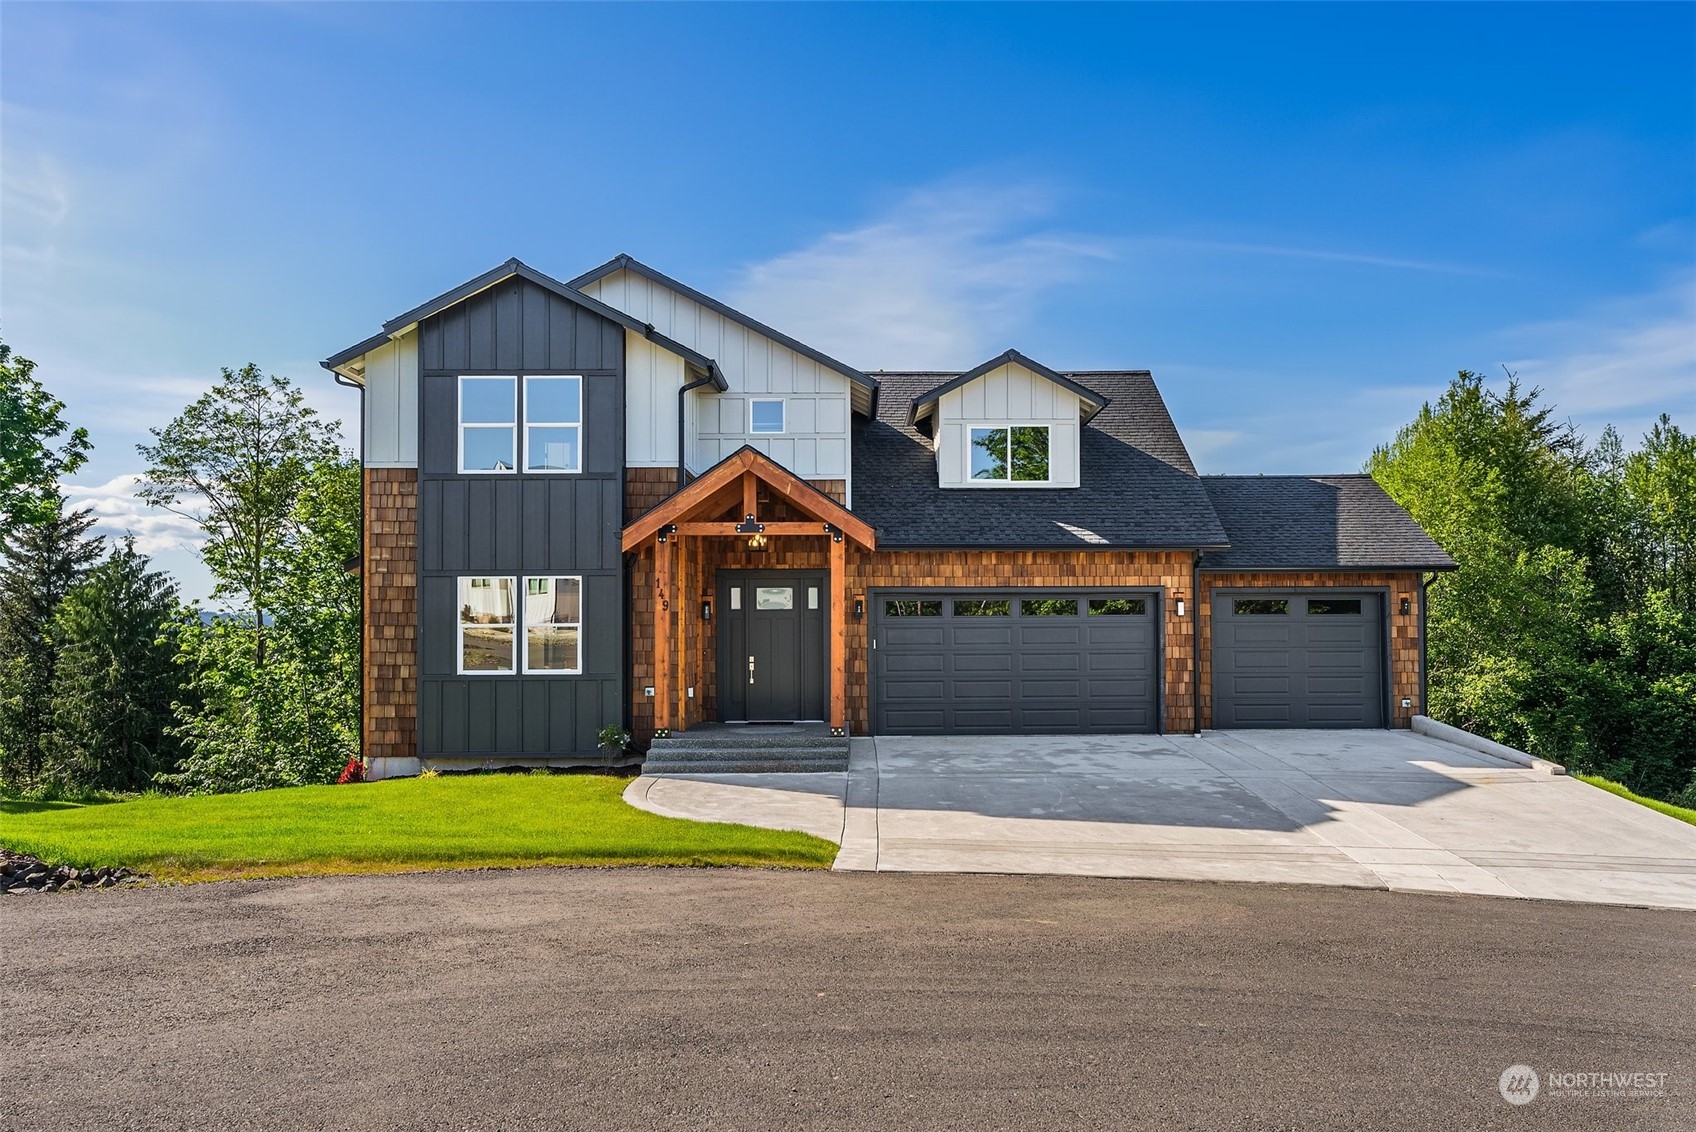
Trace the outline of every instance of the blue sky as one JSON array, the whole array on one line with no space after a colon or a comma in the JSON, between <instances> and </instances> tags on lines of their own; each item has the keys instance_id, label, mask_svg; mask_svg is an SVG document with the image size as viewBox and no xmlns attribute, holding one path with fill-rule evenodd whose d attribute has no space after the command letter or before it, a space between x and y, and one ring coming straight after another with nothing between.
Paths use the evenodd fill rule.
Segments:
<instances>
[{"instance_id":1,"label":"blue sky","mask_svg":"<svg viewBox=\"0 0 1696 1132\"><path fill-rule=\"evenodd\" d=\"M1461 368L1520 372L1592 436L1611 420L1631 442L1661 410L1696 427L1696 9L1688 4L1021 6L12 4L0 6L1 332L94 434L96 455L72 487L113 532L130 528L195 594L206 589L184 523L140 509L127 492L137 443L230 367L250 361L307 385L317 406L352 423L355 404L315 363L407 308L513 255L565 279L624 250L864 369L965 368L1012 345L1057 368L1151 367L1200 466L1207 472L1352 471Z\"/></svg>"}]
</instances>

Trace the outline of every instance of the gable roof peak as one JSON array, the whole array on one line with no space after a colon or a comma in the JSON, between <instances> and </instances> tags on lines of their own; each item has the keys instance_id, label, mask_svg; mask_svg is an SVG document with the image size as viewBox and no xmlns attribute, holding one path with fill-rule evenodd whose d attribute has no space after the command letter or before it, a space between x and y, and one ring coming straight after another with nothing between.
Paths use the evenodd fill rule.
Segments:
<instances>
[{"instance_id":1,"label":"gable roof peak","mask_svg":"<svg viewBox=\"0 0 1696 1132\"><path fill-rule=\"evenodd\" d=\"M916 423L931 413L943 395L968 384L1008 364L1016 364L1044 379L1069 391L1079 398L1084 410L1081 420L1085 424L1110 403L1110 399L1082 384L1024 355L1016 349L1010 348L1001 354L914 397L909 412L909 422Z\"/></svg>"}]
</instances>

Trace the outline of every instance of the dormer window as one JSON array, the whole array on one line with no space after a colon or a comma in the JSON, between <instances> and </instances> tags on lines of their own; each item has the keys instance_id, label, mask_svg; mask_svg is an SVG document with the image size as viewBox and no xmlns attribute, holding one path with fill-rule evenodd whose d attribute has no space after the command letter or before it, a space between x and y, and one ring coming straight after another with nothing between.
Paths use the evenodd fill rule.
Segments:
<instances>
[{"instance_id":1,"label":"dormer window","mask_svg":"<svg viewBox=\"0 0 1696 1132\"><path fill-rule=\"evenodd\" d=\"M781 434L785 432L785 402L781 399L751 399L750 403L750 434Z\"/></svg>"},{"instance_id":2,"label":"dormer window","mask_svg":"<svg viewBox=\"0 0 1696 1132\"><path fill-rule=\"evenodd\" d=\"M1046 483L1049 479L1050 428L1043 426L976 427L970 430L971 456L971 479L984 482L1023 482Z\"/></svg>"}]
</instances>

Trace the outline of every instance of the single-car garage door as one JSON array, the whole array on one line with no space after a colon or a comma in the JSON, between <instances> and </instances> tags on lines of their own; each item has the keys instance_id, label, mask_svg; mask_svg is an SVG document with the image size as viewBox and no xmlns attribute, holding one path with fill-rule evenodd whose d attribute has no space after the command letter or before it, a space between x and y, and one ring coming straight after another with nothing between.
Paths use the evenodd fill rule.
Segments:
<instances>
[{"instance_id":1,"label":"single-car garage door","mask_svg":"<svg viewBox=\"0 0 1696 1132\"><path fill-rule=\"evenodd\" d=\"M1383 657L1383 622L1381 596L1371 593L1238 592L1215 595L1212 614L1213 725L1218 728L1333 727L1379 727L1384 725Z\"/></svg>"},{"instance_id":2,"label":"single-car garage door","mask_svg":"<svg viewBox=\"0 0 1696 1132\"><path fill-rule=\"evenodd\" d=\"M879 734L1028 734L1153 732L1158 724L1157 600L1151 594L1050 591L1001 593L918 591L876 594L872 601L873 730Z\"/></svg>"}]
</instances>

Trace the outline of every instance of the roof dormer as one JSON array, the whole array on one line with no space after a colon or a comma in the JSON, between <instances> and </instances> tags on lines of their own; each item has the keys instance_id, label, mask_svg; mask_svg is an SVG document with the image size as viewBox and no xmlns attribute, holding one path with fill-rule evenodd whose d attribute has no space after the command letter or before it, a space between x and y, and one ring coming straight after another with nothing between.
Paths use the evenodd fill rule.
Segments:
<instances>
[{"instance_id":1,"label":"roof dormer","mask_svg":"<svg viewBox=\"0 0 1696 1132\"><path fill-rule=\"evenodd\" d=\"M1081 483L1080 454L1081 429L1109 400L1083 385L1011 350L914 398L909 418L915 430L929 437L936 454L939 486L946 488L1075 488Z\"/></svg>"}]
</instances>

